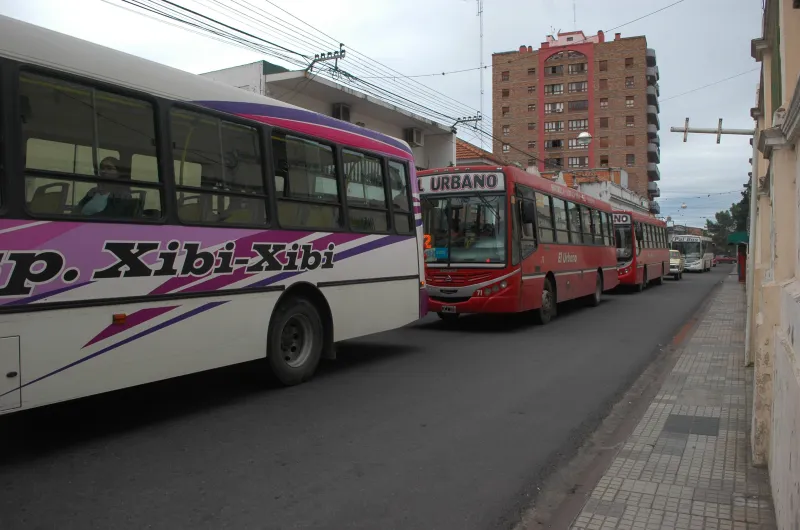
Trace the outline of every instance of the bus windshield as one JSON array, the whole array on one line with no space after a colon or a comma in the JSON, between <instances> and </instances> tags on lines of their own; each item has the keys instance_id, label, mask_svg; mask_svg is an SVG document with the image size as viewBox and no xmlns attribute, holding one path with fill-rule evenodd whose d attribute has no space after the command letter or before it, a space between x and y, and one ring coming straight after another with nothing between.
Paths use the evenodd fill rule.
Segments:
<instances>
[{"instance_id":1,"label":"bus windshield","mask_svg":"<svg viewBox=\"0 0 800 530\"><path fill-rule=\"evenodd\" d=\"M698 259L702 257L702 247L700 241L681 241L679 242L673 242L672 245L673 249L677 250L684 255L686 259Z\"/></svg>"},{"instance_id":2,"label":"bus windshield","mask_svg":"<svg viewBox=\"0 0 800 530\"><path fill-rule=\"evenodd\" d=\"M633 249L632 230L630 224L620 224L615 225L616 247L617 259L618 263L623 263L632 260L633 254Z\"/></svg>"},{"instance_id":3,"label":"bus windshield","mask_svg":"<svg viewBox=\"0 0 800 530\"><path fill-rule=\"evenodd\" d=\"M505 195L478 195L476 196L438 197L422 198L422 214L425 237L425 262L430 263L505 263L506 250L506 214Z\"/></svg>"}]
</instances>

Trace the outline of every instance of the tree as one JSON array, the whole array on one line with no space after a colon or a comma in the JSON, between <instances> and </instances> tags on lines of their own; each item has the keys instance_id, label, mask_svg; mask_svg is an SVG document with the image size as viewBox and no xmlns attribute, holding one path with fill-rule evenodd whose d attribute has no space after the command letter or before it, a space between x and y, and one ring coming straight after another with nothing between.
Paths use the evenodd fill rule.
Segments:
<instances>
[{"instance_id":1,"label":"tree","mask_svg":"<svg viewBox=\"0 0 800 530\"><path fill-rule=\"evenodd\" d=\"M749 226L750 194L750 187L741 192L742 198L738 203L732 205L730 209L734 222L734 231L747 231Z\"/></svg>"},{"instance_id":2,"label":"tree","mask_svg":"<svg viewBox=\"0 0 800 530\"><path fill-rule=\"evenodd\" d=\"M727 236L734 232L747 231L749 226L750 192L750 188L748 187L740 193L742 197L740 201L731 205L730 209L720 211L715 214L716 221L706 220L706 228L713 241L717 252L727 252Z\"/></svg>"}]
</instances>

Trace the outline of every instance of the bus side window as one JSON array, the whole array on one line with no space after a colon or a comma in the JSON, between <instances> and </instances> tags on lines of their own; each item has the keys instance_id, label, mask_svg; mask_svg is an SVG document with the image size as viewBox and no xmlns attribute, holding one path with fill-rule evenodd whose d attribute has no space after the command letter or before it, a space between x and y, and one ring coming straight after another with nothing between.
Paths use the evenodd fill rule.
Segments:
<instances>
[{"instance_id":1,"label":"bus side window","mask_svg":"<svg viewBox=\"0 0 800 530\"><path fill-rule=\"evenodd\" d=\"M390 160L388 162L390 187L392 200L394 219L394 225L397 232L401 234L407 234L415 232L415 221L411 206L409 173L406 163Z\"/></svg>"},{"instance_id":2,"label":"bus side window","mask_svg":"<svg viewBox=\"0 0 800 530\"><path fill-rule=\"evenodd\" d=\"M525 223L524 218L522 214L526 208L530 210L536 210L535 206L535 202L529 199L524 198L519 201L520 210L521 232L521 251L523 259L531 254L536 250L537 244L537 239L535 233L536 228L533 222Z\"/></svg>"},{"instance_id":3,"label":"bus side window","mask_svg":"<svg viewBox=\"0 0 800 530\"><path fill-rule=\"evenodd\" d=\"M173 107L170 113L178 216L183 223L218 224L266 225L266 194L263 175L259 133L257 129L222 120L212 115Z\"/></svg>"},{"instance_id":4,"label":"bus side window","mask_svg":"<svg viewBox=\"0 0 800 530\"><path fill-rule=\"evenodd\" d=\"M334 149L328 145L312 140L294 136L278 131L273 131L271 141L275 172L274 176L278 206L277 219L282 226L302 228L339 229L342 225L342 216Z\"/></svg>"},{"instance_id":5,"label":"bus side window","mask_svg":"<svg viewBox=\"0 0 800 530\"><path fill-rule=\"evenodd\" d=\"M593 244L594 242L591 210L589 207L580 205L582 227L583 239L583 244Z\"/></svg>"},{"instance_id":6,"label":"bus side window","mask_svg":"<svg viewBox=\"0 0 800 530\"><path fill-rule=\"evenodd\" d=\"M604 237L606 246L614 246L616 245L612 220L612 218L610 214L603 212L602 214L604 221Z\"/></svg>"},{"instance_id":7,"label":"bus side window","mask_svg":"<svg viewBox=\"0 0 800 530\"><path fill-rule=\"evenodd\" d=\"M571 202L567 202L568 220L569 222L570 242L580 244L582 240L580 206Z\"/></svg>"},{"instance_id":8,"label":"bus side window","mask_svg":"<svg viewBox=\"0 0 800 530\"><path fill-rule=\"evenodd\" d=\"M569 229L567 217L567 203L561 199L553 197L552 199L553 209L553 215L556 232L556 241L559 243L569 243Z\"/></svg>"},{"instance_id":9,"label":"bus side window","mask_svg":"<svg viewBox=\"0 0 800 530\"><path fill-rule=\"evenodd\" d=\"M551 197L537 192L535 196L537 212L537 220L539 232L539 236L542 243L551 243L555 241L553 217L551 209Z\"/></svg>"},{"instance_id":10,"label":"bus side window","mask_svg":"<svg viewBox=\"0 0 800 530\"><path fill-rule=\"evenodd\" d=\"M604 243L603 231L602 220L601 212L593 209L591 212L593 229L594 239L594 243L598 245L603 245Z\"/></svg>"},{"instance_id":11,"label":"bus side window","mask_svg":"<svg viewBox=\"0 0 800 530\"><path fill-rule=\"evenodd\" d=\"M386 196L386 183L381 159L344 148L342 152L349 222L351 229L357 232L388 232L389 222L388 202Z\"/></svg>"},{"instance_id":12,"label":"bus side window","mask_svg":"<svg viewBox=\"0 0 800 530\"><path fill-rule=\"evenodd\" d=\"M159 219L162 212L161 180L157 164L146 171L132 171L133 158L139 156L156 157L155 111L152 104L147 101L97 89L88 84L81 84L23 71L19 77L20 103L23 109L22 126L23 158L25 162L25 206L32 215L59 216L67 215L95 219Z\"/></svg>"}]
</instances>

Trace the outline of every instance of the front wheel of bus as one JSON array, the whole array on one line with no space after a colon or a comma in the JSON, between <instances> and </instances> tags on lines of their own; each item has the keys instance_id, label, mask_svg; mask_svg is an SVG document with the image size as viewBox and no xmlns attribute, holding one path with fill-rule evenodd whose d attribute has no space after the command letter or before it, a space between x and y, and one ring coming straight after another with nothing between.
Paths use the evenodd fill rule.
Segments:
<instances>
[{"instance_id":1,"label":"front wheel of bus","mask_svg":"<svg viewBox=\"0 0 800 530\"><path fill-rule=\"evenodd\" d=\"M269 345L267 357L272 373L279 382L287 386L297 385L311 378L319 363L323 347L324 333L322 320L315 306L305 298L291 298L281 303L275 310L268 334Z\"/></svg>"},{"instance_id":2,"label":"front wheel of bus","mask_svg":"<svg viewBox=\"0 0 800 530\"><path fill-rule=\"evenodd\" d=\"M557 303L556 298L555 291L549 279L546 279L543 288L541 304L540 308L535 310L535 317L538 323L542 325L549 323L556 314Z\"/></svg>"}]
</instances>

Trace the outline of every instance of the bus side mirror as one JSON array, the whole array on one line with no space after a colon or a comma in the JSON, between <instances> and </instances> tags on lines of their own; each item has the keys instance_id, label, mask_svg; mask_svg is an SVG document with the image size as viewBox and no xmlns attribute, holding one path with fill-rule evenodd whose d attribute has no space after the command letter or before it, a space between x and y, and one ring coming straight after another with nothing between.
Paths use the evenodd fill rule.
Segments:
<instances>
[{"instance_id":1,"label":"bus side mirror","mask_svg":"<svg viewBox=\"0 0 800 530\"><path fill-rule=\"evenodd\" d=\"M533 224L535 220L537 211L534 203L527 201L522 201L522 219L524 224Z\"/></svg>"}]
</instances>

